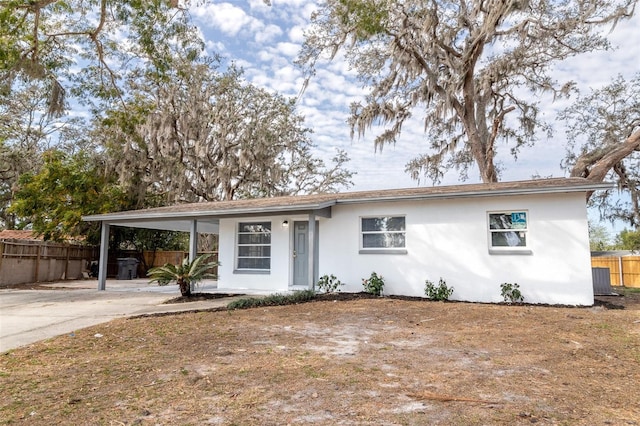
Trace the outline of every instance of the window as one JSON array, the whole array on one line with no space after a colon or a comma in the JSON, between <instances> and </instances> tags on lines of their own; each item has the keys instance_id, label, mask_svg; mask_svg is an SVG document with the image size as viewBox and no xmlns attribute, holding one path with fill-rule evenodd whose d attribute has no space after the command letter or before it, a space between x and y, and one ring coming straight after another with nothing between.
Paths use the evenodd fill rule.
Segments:
<instances>
[{"instance_id":1,"label":"window","mask_svg":"<svg viewBox=\"0 0 640 426\"><path fill-rule=\"evenodd\" d=\"M270 270L271 248L271 222L254 222L252 223L243 222L239 223L237 243L237 270L247 270L266 271Z\"/></svg>"},{"instance_id":2,"label":"window","mask_svg":"<svg viewBox=\"0 0 640 426\"><path fill-rule=\"evenodd\" d=\"M404 216L387 216L383 217L365 217L361 218L361 253L374 252L383 252L387 253L394 252L401 252L406 253L405 246L405 241L406 229Z\"/></svg>"},{"instance_id":3,"label":"window","mask_svg":"<svg viewBox=\"0 0 640 426\"><path fill-rule=\"evenodd\" d=\"M526 211L515 211L513 212L495 212L489 213L489 222L490 248L497 251L522 250L527 248L528 224L528 215Z\"/></svg>"}]
</instances>

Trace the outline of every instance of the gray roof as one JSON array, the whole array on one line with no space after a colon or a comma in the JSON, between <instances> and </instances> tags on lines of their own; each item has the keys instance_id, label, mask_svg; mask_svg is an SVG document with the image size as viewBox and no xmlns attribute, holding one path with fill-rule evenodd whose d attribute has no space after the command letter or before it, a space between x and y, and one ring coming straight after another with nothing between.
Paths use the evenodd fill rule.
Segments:
<instances>
[{"instance_id":1,"label":"gray roof","mask_svg":"<svg viewBox=\"0 0 640 426\"><path fill-rule=\"evenodd\" d=\"M583 178L554 178L521 181L457 185L349 192L325 194L290 196L211 202L177 204L172 206L85 216L84 221L103 221L118 225L144 227L141 223L151 224L169 220L174 222L197 219L199 223L203 220L217 223L218 218L257 215L291 214L317 212L321 215L335 205L342 204L394 201L462 198L552 193L583 192L611 189L612 185L608 183L595 183ZM188 225L169 228L164 225L156 229L173 229L188 230Z\"/></svg>"}]
</instances>

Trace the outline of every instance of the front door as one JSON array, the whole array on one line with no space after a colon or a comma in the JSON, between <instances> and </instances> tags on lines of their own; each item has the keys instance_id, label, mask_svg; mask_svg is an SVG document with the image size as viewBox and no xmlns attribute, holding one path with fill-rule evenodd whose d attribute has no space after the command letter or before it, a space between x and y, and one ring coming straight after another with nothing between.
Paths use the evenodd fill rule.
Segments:
<instances>
[{"instance_id":1,"label":"front door","mask_svg":"<svg viewBox=\"0 0 640 426\"><path fill-rule=\"evenodd\" d=\"M309 222L297 221L294 224L293 262L293 286L308 286L308 273L309 263L308 252Z\"/></svg>"}]
</instances>

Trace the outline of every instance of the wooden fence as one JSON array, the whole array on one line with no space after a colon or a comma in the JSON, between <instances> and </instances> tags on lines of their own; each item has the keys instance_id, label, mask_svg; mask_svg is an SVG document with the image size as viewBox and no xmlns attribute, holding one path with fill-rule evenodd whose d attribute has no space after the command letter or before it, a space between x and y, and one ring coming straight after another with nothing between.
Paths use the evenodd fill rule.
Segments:
<instances>
[{"instance_id":1,"label":"wooden fence","mask_svg":"<svg viewBox=\"0 0 640 426\"><path fill-rule=\"evenodd\" d=\"M38 241L4 240L0 242L0 287L9 285L82 279L87 277L90 271L91 262L99 258L99 251L98 247L72 245ZM147 269L156 266L161 266L167 263L179 264L188 257L188 252L182 251L144 251L142 260L136 251L125 251L109 259L107 273L107 277L118 277L118 258L134 257L145 262L138 263L137 276L141 278L146 277ZM199 252L198 254L211 254L211 260L218 260L218 251ZM217 267L210 272L217 275Z\"/></svg>"},{"instance_id":2,"label":"wooden fence","mask_svg":"<svg viewBox=\"0 0 640 426\"><path fill-rule=\"evenodd\" d=\"M71 279L82 279L88 271L89 262L97 257L98 251L96 247L61 244L38 241L4 240L0 242L0 286L18 284Z\"/></svg>"},{"instance_id":3,"label":"wooden fence","mask_svg":"<svg viewBox=\"0 0 640 426\"><path fill-rule=\"evenodd\" d=\"M143 251L141 256L139 252L133 250L120 251L116 254L110 254L107 269L107 278L117 278L119 275L119 259L126 258L134 258L138 260L138 264L136 270L136 278L145 278L148 269L166 264L178 264L182 263L184 259L188 258L189 253L185 251ZM218 251L204 251L197 255L208 254L212 255L210 261L218 261ZM210 271L217 276L217 266Z\"/></svg>"},{"instance_id":4,"label":"wooden fence","mask_svg":"<svg viewBox=\"0 0 640 426\"><path fill-rule=\"evenodd\" d=\"M640 256L624 256L620 257L592 257L591 260L592 267L609 268L610 278L612 286L620 286L640 288Z\"/></svg>"},{"instance_id":5,"label":"wooden fence","mask_svg":"<svg viewBox=\"0 0 640 426\"><path fill-rule=\"evenodd\" d=\"M143 254L144 258L144 262L147 266L149 268L157 266L161 266L168 263L171 264L180 264L183 260L188 258L189 253L185 251L144 251ZM211 256L208 261L218 261L218 251L207 251L205 252L198 252L198 255L207 254ZM140 269L144 265L140 264L138 271L144 278L146 271ZM210 272L217 275L217 267L214 267Z\"/></svg>"}]
</instances>

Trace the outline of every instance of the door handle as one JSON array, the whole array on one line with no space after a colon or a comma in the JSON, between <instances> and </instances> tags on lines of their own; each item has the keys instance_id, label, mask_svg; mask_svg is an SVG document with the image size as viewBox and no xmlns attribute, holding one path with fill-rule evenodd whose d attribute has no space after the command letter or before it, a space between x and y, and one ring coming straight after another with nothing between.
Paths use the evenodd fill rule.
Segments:
<instances>
[{"instance_id":1,"label":"door handle","mask_svg":"<svg viewBox=\"0 0 640 426\"><path fill-rule=\"evenodd\" d=\"M296 250L293 250L293 258L295 259L297 257L297 253Z\"/></svg>"}]
</instances>

